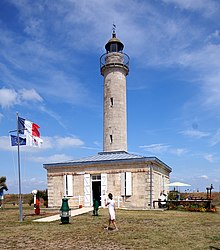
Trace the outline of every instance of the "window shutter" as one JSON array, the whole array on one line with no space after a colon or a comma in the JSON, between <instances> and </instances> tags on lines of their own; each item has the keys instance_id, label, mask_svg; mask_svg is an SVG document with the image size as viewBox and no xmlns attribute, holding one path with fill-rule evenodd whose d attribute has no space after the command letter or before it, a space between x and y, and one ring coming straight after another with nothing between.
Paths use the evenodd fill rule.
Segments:
<instances>
[{"instance_id":1,"label":"window shutter","mask_svg":"<svg viewBox=\"0 0 220 250\"><path fill-rule=\"evenodd\" d=\"M126 196L131 196L132 194L132 177L131 172L127 172L125 173L126 175L125 182L126 186L125 193L126 191Z\"/></svg>"},{"instance_id":2,"label":"window shutter","mask_svg":"<svg viewBox=\"0 0 220 250\"><path fill-rule=\"evenodd\" d=\"M67 196L73 196L73 176L71 175L67 175L67 183L68 191Z\"/></svg>"},{"instance_id":3,"label":"window shutter","mask_svg":"<svg viewBox=\"0 0 220 250\"><path fill-rule=\"evenodd\" d=\"M107 189L107 174L105 173L101 173L101 206L104 207L105 207L105 199L107 199L107 193L106 195Z\"/></svg>"},{"instance_id":4,"label":"window shutter","mask_svg":"<svg viewBox=\"0 0 220 250\"><path fill-rule=\"evenodd\" d=\"M90 180L90 174L84 174L84 205L85 207L89 207L91 204L91 195Z\"/></svg>"},{"instance_id":5,"label":"window shutter","mask_svg":"<svg viewBox=\"0 0 220 250\"><path fill-rule=\"evenodd\" d=\"M121 196L125 196L125 173L121 173Z\"/></svg>"},{"instance_id":6,"label":"window shutter","mask_svg":"<svg viewBox=\"0 0 220 250\"><path fill-rule=\"evenodd\" d=\"M63 176L64 190L64 196L67 196L67 175L65 175Z\"/></svg>"}]
</instances>

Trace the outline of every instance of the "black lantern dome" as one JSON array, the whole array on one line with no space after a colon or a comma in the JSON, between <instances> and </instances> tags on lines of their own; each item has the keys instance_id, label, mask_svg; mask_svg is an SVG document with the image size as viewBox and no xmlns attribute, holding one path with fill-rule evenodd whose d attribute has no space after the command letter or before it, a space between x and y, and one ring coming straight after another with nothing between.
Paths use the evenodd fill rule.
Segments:
<instances>
[{"instance_id":1,"label":"black lantern dome","mask_svg":"<svg viewBox=\"0 0 220 250\"><path fill-rule=\"evenodd\" d=\"M105 46L106 51L107 53L114 52L122 52L122 51L124 47L123 43L119 40L116 36L115 30L113 30L112 34L112 38L109 40Z\"/></svg>"}]
</instances>

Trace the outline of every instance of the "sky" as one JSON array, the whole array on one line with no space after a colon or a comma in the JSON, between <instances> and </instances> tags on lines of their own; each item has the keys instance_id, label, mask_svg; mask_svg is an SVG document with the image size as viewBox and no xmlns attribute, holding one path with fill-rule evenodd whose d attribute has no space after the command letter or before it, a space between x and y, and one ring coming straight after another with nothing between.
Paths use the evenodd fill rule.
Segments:
<instances>
[{"instance_id":1,"label":"sky","mask_svg":"<svg viewBox=\"0 0 220 250\"><path fill-rule=\"evenodd\" d=\"M130 70L127 79L127 106L128 152L149 157L155 156L172 168L170 181L180 181L190 184L188 191L206 191L206 187L213 184L215 191L220 191L220 28L220 1L216 0L109 0L32 0L1 0L0 5L0 158L0 176L7 176L8 193L18 193L18 177L17 148L10 146L9 131L16 129L16 112L23 118L34 122L40 126L41 137L44 142L41 148L22 146L20 154L21 160L21 180L23 193L29 193L34 189L47 189L47 173L43 167L44 163L68 161L94 155L103 150L103 78L100 73L99 57L105 53L104 46L111 37L113 23L115 24L117 37L124 43L124 52L130 56Z\"/></svg>"}]
</instances>

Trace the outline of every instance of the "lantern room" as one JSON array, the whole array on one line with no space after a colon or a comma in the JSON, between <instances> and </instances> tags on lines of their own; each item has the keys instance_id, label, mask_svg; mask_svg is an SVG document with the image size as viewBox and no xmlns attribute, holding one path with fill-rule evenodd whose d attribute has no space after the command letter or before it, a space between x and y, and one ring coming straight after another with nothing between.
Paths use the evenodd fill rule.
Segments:
<instances>
[{"instance_id":1,"label":"lantern room","mask_svg":"<svg viewBox=\"0 0 220 250\"><path fill-rule=\"evenodd\" d=\"M109 40L105 46L105 48L107 53L116 52L122 52L122 51L124 47L123 43L116 37L116 33L114 29L112 33L112 38Z\"/></svg>"}]
</instances>

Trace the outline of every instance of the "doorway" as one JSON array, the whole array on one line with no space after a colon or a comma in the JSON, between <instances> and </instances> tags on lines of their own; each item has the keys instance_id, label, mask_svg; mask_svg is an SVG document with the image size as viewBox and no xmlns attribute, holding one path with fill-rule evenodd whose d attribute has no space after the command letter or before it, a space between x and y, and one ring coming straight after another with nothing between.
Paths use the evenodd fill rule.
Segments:
<instances>
[{"instance_id":1,"label":"doorway","mask_svg":"<svg viewBox=\"0 0 220 250\"><path fill-rule=\"evenodd\" d=\"M92 193L93 203L95 199L96 200L99 202L99 206L101 206L101 176L92 176Z\"/></svg>"}]
</instances>

